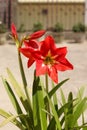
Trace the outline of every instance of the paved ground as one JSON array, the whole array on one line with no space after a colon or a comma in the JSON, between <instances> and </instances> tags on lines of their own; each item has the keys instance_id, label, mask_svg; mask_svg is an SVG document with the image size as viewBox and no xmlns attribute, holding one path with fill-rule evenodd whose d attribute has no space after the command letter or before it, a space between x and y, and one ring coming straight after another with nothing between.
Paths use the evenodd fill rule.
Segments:
<instances>
[{"instance_id":1,"label":"paved ground","mask_svg":"<svg viewBox=\"0 0 87 130\"><path fill-rule=\"evenodd\" d=\"M73 91L73 92L75 96L77 92L79 87L83 86L87 87L87 47L87 42L80 44L70 43L64 42L66 43L58 44L58 46L67 46L68 48L68 52L67 56L68 58L74 66L74 70L70 71L62 72L59 73L59 81L60 81L66 78L70 78L70 80L64 85L62 87L66 96L69 91ZM21 81L21 80L18 67L17 58L16 53L17 55L16 47L14 45L4 44L5 45L0 45L0 75L8 76L6 74L6 68L9 67L14 74L20 83ZM3 108L8 111L14 112L14 110L11 105L9 100L2 83L1 78L0 80L0 108ZM28 60L23 57L24 64L27 77L27 78L29 82L29 86L33 85L32 84L32 80L33 76L32 70L34 66L29 70L28 70L26 66ZM17 130L19 129L10 124L9 124L2 128L0 128L0 130L7 130L5 129L12 130ZM87 88L86 89L85 94L87 93ZM2 121L2 119L0 116L0 121Z\"/></svg>"}]
</instances>

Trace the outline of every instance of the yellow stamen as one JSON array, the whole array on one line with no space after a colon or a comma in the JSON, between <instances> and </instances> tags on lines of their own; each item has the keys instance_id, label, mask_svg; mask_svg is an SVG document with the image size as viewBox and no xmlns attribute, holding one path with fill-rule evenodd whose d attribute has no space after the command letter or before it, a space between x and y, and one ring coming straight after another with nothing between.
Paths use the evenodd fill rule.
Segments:
<instances>
[{"instance_id":1,"label":"yellow stamen","mask_svg":"<svg viewBox=\"0 0 87 130\"><path fill-rule=\"evenodd\" d=\"M52 57L50 50L44 60L44 63L49 65L52 64L50 65L54 64L55 60L54 61L54 57Z\"/></svg>"}]
</instances>

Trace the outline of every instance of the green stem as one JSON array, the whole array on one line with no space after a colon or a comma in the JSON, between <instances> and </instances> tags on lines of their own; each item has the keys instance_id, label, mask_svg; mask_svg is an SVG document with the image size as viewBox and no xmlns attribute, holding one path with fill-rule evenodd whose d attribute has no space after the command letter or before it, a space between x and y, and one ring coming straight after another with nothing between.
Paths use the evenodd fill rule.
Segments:
<instances>
[{"instance_id":1,"label":"green stem","mask_svg":"<svg viewBox=\"0 0 87 130\"><path fill-rule=\"evenodd\" d=\"M48 75L46 73L45 78L46 89L47 95L49 91L48 86ZM49 123L51 119L50 114L50 107L48 102L47 104L47 110L49 114L48 117Z\"/></svg>"},{"instance_id":2,"label":"green stem","mask_svg":"<svg viewBox=\"0 0 87 130\"><path fill-rule=\"evenodd\" d=\"M46 89L47 94L49 90L48 89L48 75L46 73L45 77Z\"/></svg>"},{"instance_id":3,"label":"green stem","mask_svg":"<svg viewBox=\"0 0 87 130\"><path fill-rule=\"evenodd\" d=\"M20 70L21 75L24 88L25 93L26 95L29 107L29 109L28 113L32 120L32 127L33 125L33 116L32 107L30 99L28 92L28 90L27 86L28 88L26 79L23 66L20 52L18 50L18 57ZM30 128L27 130L32 130Z\"/></svg>"},{"instance_id":4,"label":"green stem","mask_svg":"<svg viewBox=\"0 0 87 130\"><path fill-rule=\"evenodd\" d=\"M31 104L30 99L27 88L27 83L24 71L21 57L19 50L18 52L18 57L20 70L23 84L26 96L31 107Z\"/></svg>"}]
</instances>

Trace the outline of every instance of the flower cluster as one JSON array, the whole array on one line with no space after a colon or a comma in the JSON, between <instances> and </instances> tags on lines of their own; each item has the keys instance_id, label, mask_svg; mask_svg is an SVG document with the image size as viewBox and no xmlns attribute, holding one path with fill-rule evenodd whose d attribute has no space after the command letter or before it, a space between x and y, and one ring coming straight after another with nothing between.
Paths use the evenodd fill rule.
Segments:
<instances>
[{"instance_id":1,"label":"flower cluster","mask_svg":"<svg viewBox=\"0 0 87 130\"><path fill-rule=\"evenodd\" d=\"M45 34L45 31L43 30L39 30L41 31L38 31L26 37L22 40L22 44L20 44L24 46L20 46L19 44L19 50L24 56L28 58L28 61L27 66L30 67L35 61L36 63L36 76L45 75L43 74L48 74L52 80L56 83L58 83L58 74L57 76L58 71L72 70L73 68L72 64L66 59L67 49L66 47L57 48L54 40L52 36L47 36L44 40L39 42L39 41L35 40ZM12 24L12 34L14 38L14 39L18 40L17 38L17 34L16 29L14 24Z\"/></svg>"}]
</instances>

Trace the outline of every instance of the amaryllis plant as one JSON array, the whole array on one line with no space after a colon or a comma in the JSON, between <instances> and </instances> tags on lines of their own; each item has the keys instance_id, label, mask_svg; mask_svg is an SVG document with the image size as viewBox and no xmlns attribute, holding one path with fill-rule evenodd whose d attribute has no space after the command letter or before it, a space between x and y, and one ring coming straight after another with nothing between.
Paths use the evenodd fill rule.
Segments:
<instances>
[{"instance_id":1,"label":"amaryllis plant","mask_svg":"<svg viewBox=\"0 0 87 130\"><path fill-rule=\"evenodd\" d=\"M67 53L67 47L57 47L55 43L55 39L51 36L49 35L45 37L46 30L41 30L29 35L24 36L22 39L19 39L16 29L15 25L13 23L11 26L11 32L13 40L15 41L18 53L19 67L23 85L21 86L13 75L9 68L8 70L7 68L8 79L9 77L9 83L7 79L2 76L2 80L5 88L7 92L12 104L15 109L16 113L16 115L11 112L8 112L2 109L0 109L0 115L4 117L5 119L0 125L1 127L5 125L9 122L13 123L15 125L21 130L78 130L83 129L81 130L86 130L87 128L86 124L84 120L84 111L86 110L87 106L87 98L82 98L81 93L79 93L83 90L79 90L78 96L74 99L73 96L72 92L69 92L67 100L62 90L63 89L58 89L69 79L66 79L61 82L59 82L58 77L58 72L61 71L72 70L74 66L70 63L66 57ZM23 66L21 55L25 55L23 56L27 58L27 69L29 69L33 64L34 62L35 66L35 70L31 72L33 73L34 71L34 80L32 86L28 86L28 82L27 82ZM59 103L58 100L57 92L59 90L61 94L61 100ZM45 76L45 81L44 85L40 77L41 75ZM82 123L78 124L78 120L82 114ZM44 39L41 41L37 39L44 35ZM32 96L29 92L29 87L31 87L32 91ZM53 84L49 86L50 82L49 84L49 80L51 80ZM21 101L21 106L20 104Z\"/></svg>"}]
</instances>

